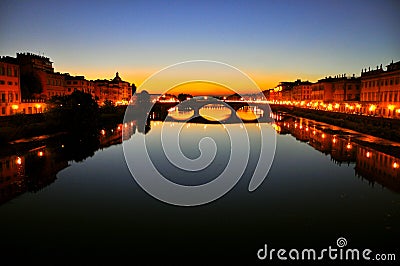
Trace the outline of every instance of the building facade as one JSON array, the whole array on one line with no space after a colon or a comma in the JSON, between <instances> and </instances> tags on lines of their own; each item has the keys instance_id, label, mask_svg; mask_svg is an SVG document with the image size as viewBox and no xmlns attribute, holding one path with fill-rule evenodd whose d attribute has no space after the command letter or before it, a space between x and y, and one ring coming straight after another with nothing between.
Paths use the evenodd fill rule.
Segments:
<instances>
[{"instance_id":1,"label":"building facade","mask_svg":"<svg viewBox=\"0 0 400 266\"><path fill-rule=\"evenodd\" d=\"M124 81L119 77L119 73L117 72L115 77L111 80L97 80L93 81L93 87L95 98L99 104L99 105L103 105L105 101L110 101L114 104L128 104L132 96L132 90L129 82Z\"/></svg>"},{"instance_id":2,"label":"building facade","mask_svg":"<svg viewBox=\"0 0 400 266\"><path fill-rule=\"evenodd\" d=\"M360 100L363 106L363 113L392 118L400 118L400 60L399 62L388 64L386 72L381 66L374 70L363 70L361 76L361 95Z\"/></svg>"},{"instance_id":3,"label":"building facade","mask_svg":"<svg viewBox=\"0 0 400 266\"><path fill-rule=\"evenodd\" d=\"M12 58L6 57L2 57L0 60L0 116L11 115L17 113L20 106L21 101L20 78L20 69L18 64L12 63Z\"/></svg>"},{"instance_id":4,"label":"building facade","mask_svg":"<svg viewBox=\"0 0 400 266\"><path fill-rule=\"evenodd\" d=\"M293 86L292 97L293 100L296 101L309 101L311 98L311 85L312 83L308 81L299 81L298 83Z\"/></svg>"}]
</instances>

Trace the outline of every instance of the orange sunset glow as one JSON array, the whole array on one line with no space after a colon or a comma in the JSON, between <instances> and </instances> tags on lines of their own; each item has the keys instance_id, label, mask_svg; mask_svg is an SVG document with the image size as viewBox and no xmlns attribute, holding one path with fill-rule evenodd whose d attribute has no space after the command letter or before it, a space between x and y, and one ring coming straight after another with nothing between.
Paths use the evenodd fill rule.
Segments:
<instances>
[{"instance_id":1,"label":"orange sunset glow","mask_svg":"<svg viewBox=\"0 0 400 266\"><path fill-rule=\"evenodd\" d=\"M192 94L190 95L197 96L207 95L216 96L231 95L235 93L231 90L227 88L217 84L205 82L192 82L184 84L183 84L173 88L167 92L171 94L177 95L181 93Z\"/></svg>"}]
</instances>

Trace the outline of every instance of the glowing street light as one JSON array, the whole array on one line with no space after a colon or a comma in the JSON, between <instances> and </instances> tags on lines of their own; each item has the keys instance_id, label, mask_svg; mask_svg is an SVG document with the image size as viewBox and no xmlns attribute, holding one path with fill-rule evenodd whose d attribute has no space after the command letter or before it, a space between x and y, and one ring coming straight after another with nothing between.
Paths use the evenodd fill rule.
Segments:
<instances>
[{"instance_id":1,"label":"glowing street light","mask_svg":"<svg viewBox=\"0 0 400 266\"><path fill-rule=\"evenodd\" d=\"M372 112L376 110L377 106L372 104L371 104L369 108L369 112L370 111Z\"/></svg>"}]
</instances>

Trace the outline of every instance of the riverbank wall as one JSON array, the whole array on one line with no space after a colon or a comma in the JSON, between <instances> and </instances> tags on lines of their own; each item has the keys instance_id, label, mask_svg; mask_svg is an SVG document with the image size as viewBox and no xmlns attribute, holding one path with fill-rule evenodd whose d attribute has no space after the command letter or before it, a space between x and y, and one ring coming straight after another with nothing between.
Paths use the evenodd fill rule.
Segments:
<instances>
[{"instance_id":1,"label":"riverbank wall","mask_svg":"<svg viewBox=\"0 0 400 266\"><path fill-rule=\"evenodd\" d=\"M394 119L353 114L334 112L303 108L293 106L277 105L270 104L272 112L284 112L296 116L306 118L352 130L362 133L398 142L400 142L400 119Z\"/></svg>"}]
</instances>

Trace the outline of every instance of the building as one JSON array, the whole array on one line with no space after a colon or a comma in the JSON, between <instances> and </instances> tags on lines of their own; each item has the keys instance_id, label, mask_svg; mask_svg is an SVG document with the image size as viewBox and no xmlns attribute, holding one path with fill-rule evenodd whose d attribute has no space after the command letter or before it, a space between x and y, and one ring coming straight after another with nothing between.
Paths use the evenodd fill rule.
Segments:
<instances>
[{"instance_id":1,"label":"building","mask_svg":"<svg viewBox=\"0 0 400 266\"><path fill-rule=\"evenodd\" d=\"M360 77L355 77L354 74L352 78L348 78L344 76L337 78L336 79L333 83L334 95L334 101L336 102L355 101L359 101L360 99L360 86L361 82Z\"/></svg>"},{"instance_id":2,"label":"building","mask_svg":"<svg viewBox=\"0 0 400 266\"><path fill-rule=\"evenodd\" d=\"M0 60L0 116L11 115L17 113L20 106L21 100L20 77L20 70L19 65L15 62L14 58L8 57L2 57Z\"/></svg>"},{"instance_id":3,"label":"building","mask_svg":"<svg viewBox=\"0 0 400 266\"><path fill-rule=\"evenodd\" d=\"M400 118L400 61L399 62L393 63L386 66L387 70L383 70L382 65L374 70L369 69L362 70L361 77L361 94L360 99L362 106L362 112L366 114L375 115L392 118Z\"/></svg>"},{"instance_id":4,"label":"building","mask_svg":"<svg viewBox=\"0 0 400 266\"><path fill-rule=\"evenodd\" d=\"M96 97L95 93L94 82L92 81L86 80L84 76L70 76L69 74L65 74L65 94L68 95L72 94L75 91L80 91L91 94L94 99Z\"/></svg>"},{"instance_id":5,"label":"building","mask_svg":"<svg viewBox=\"0 0 400 266\"><path fill-rule=\"evenodd\" d=\"M106 101L110 101L114 104L127 104L130 100L132 96L132 90L129 82L124 81L119 77L119 73L117 72L115 77L111 80L105 80L107 79L100 80L100 79L93 81L93 88L96 99L101 106Z\"/></svg>"},{"instance_id":6,"label":"building","mask_svg":"<svg viewBox=\"0 0 400 266\"><path fill-rule=\"evenodd\" d=\"M338 78L326 77L324 79L320 79L317 83L313 83L311 86L311 100L314 101L321 102L325 102L330 103L328 102L333 102L334 98L334 83L337 79Z\"/></svg>"},{"instance_id":7,"label":"building","mask_svg":"<svg viewBox=\"0 0 400 266\"><path fill-rule=\"evenodd\" d=\"M312 83L308 81L304 81L298 80L294 86L293 85L292 95L292 99L295 101L309 101L311 98L311 85Z\"/></svg>"},{"instance_id":8,"label":"building","mask_svg":"<svg viewBox=\"0 0 400 266\"><path fill-rule=\"evenodd\" d=\"M132 89L130 83L122 80L120 77L118 72L116 72L116 76L114 78L111 82L112 86L118 88L118 102L117 100L116 104L127 104L131 98L132 96Z\"/></svg>"},{"instance_id":9,"label":"building","mask_svg":"<svg viewBox=\"0 0 400 266\"><path fill-rule=\"evenodd\" d=\"M26 95L26 97L30 97L42 99L49 99L54 96L60 96L65 95L65 75L58 72L54 72L53 64L48 57L37 55L30 53L17 53L17 61L20 66L22 76L38 81L40 88L31 95Z\"/></svg>"}]
</instances>

